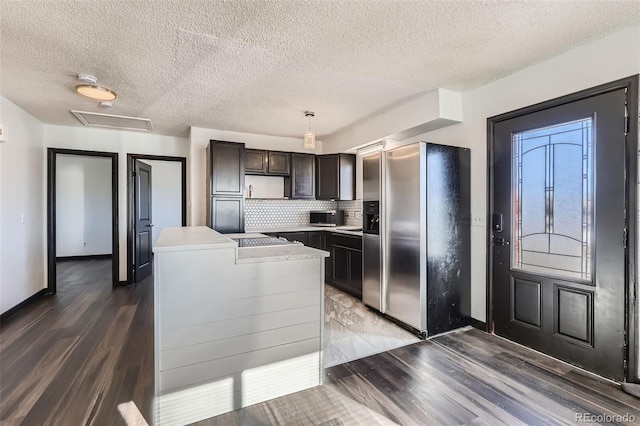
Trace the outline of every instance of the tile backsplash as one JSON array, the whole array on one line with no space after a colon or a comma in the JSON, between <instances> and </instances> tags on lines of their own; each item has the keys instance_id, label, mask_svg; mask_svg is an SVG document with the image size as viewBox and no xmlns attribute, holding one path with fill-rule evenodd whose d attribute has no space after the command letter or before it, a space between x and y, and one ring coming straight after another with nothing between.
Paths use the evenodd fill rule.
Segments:
<instances>
[{"instance_id":1,"label":"tile backsplash","mask_svg":"<svg viewBox=\"0 0 640 426\"><path fill-rule=\"evenodd\" d=\"M355 200L351 201L338 201L337 203L338 207L337 208L345 211L345 225L350 226L362 226L362 200Z\"/></svg>"},{"instance_id":2,"label":"tile backsplash","mask_svg":"<svg viewBox=\"0 0 640 426\"><path fill-rule=\"evenodd\" d=\"M261 199L255 199L245 198L245 228L270 228L287 227L304 226L309 224L309 211L316 210L333 210L337 209L338 202L334 201L313 200ZM347 222L350 218L345 219Z\"/></svg>"}]
</instances>

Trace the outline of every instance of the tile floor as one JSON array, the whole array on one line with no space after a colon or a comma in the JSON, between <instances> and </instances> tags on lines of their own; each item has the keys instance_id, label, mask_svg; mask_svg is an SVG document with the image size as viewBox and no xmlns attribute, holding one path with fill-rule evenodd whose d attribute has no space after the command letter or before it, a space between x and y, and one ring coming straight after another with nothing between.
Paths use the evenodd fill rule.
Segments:
<instances>
[{"instance_id":1,"label":"tile floor","mask_svg":"<svg viewBox=\"0 0 640 426\"><path fill-rule=\"evenodd\" d=\"M325 285L325 315L324 364L325 368L362 358L420 341L418 337L371 311L359 300L329 285Z\"/></svg>"}]
</instances>

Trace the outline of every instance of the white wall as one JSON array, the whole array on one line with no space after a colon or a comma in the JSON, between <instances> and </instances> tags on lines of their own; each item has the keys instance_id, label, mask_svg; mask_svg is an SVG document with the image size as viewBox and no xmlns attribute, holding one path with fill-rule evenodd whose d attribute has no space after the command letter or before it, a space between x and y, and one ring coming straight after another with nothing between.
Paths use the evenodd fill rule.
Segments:
<instances>
[{"instance_id":1,"label":"white wall","mask_svg":"<svg viewBox=\"0 0 640 426\"><path fill-rule=\"evenodd\" d=\"M89 157L85 161L85 188L84 207L85 215L84 228L86 245L84 253L89 255L100 254L112 254L112 186L112 159Z\"/></svg>"},{"instance_id":2,"label":"white wall","mask_svg":"<svg viewBox=\"0 0 640 426\"><path fill-rule=\"evenodd\" d=\"M371 116L350 125L324 138L324 153L331 153L344 152L360 146L386 138L397 140L409 138L426 132L456 124L462 122L462 98L460 93L449 90L439 88L415 97L401 104L383 110Z\"/></svg>"},{"instance_id":3,"label":"white wall","mask_svg":"<svg viewBox=\"0 0 640 426\"><path fill-rule=\"evenodd\" d=\"M152 230L153 246L156 242L163 227L178 227L182 226L182 184L181 163L176 161L150 160L140 160L152 167L152 222L154 226Z\"/></svg>"},{"instance_id":4,"label":"white wall","mask_svg":"<svg viewBox=\"0 0 640 426\"><path fill-rule=\"evenodd\" d=\"M252 186L253 191L252 194L252 198L284 198L284 177L276 176L268 176L246 175L245 178L245 185L246 197L249 197L249 186Z\"/></svg>"},{"instance_id":5,"label":"white wall","mask_svg":"<svg viewBox=\"0 0 640 426\"><path fill-rule=\"evenodd\" d=\"M189 153L189 139L139 132L93 128L49 125L44 125L44 139L46 147L112 152L118 153L118 205L119 217L120 281L126 280L127 238L127 192L126 163L128 153L188 157Z\"/></svg>"},{"instance_id":6,"label":"white wall","mask_svg":"<svg viewBox=\"0 0 640 426\"><path fill-rule=\"evenodd\" d=\"M501 79L462 94L464 122L397 142L388 143L387 149L422 140L437 143L471 148L472 186L471 200L473 217L483 219L480 223L474 222L472 229L472 318L486 322L486 222L487 166L486 162L487 148L487 118L635 74L640 73L640 26L633 26L579 47L543 62L531 66ZM358 146L363 141L352 140L351 145ZM332 150L327 140L326 149Z\"/></svg>"},{"instance_id":7,"label":"white wall","mask_svg":"<svg viewBox=\"0 0 640 426\"><path fill-rule=\"evenodd\" d=\"M44 135L43 124L4 97L0 96L0 122L7 126L9 141L0 143L0 312L4 312L46 287L45 272L45 166Z\"/></svg>"},{"instance_id":8,"label":"white wall","mask_svg":"<svg viewBox=\"0 0 640 426\"><path fill-rule=\"evenodd\" d=\"M111 254L112 252L111 159L107 158L58 154L56 160L56 256L60 257Z\"/></svg>"},{"instance_id":9,"label":"white wall","mask_svg":"<svg viewBox=\"0 0 640 426\"><path fill-rule=\"evenodd\" d=\"M316 150L305 150L302 138L296 138L282 137L245 133L195 127L191 127L190 139L191 143L190 148L189 198L190 212L190 224L196 226L206 225L206 180L207 176L206 167L206 149L210 140L219 140L245 143L246 148L312 153L319 154L323 152L323 142L316 139Z\"/></svg>"}]
</instances>

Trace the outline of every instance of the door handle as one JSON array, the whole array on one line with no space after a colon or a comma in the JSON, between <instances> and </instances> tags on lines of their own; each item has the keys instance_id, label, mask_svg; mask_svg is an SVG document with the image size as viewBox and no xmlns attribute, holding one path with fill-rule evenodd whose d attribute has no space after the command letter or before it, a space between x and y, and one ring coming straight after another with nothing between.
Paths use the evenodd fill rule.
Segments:
<instances>
[{"instance_id":1,"label":"door handle","mask_svg":"<svg viewBox=\"0 0 640 426\"><path fill-rule=\"evenodd\" d=\"M149 227L153 227L155 225L152 224L150 224L145 226Z\"/></svg>"},{"instance_id":2,"label":"door handle","mask_svg":"<svg viewBox=\"0 0 640 426\"><path fill-rule=\"evenodd\" d=\"M503 230L503 215L501 214L494 213L493 216L493 230L497 232L502 232Z\"/></svg>"},{"instance_id":3,"label":"door handle","mask_svg":"<svg viewBox=\"0 0 640 426\"><path fill-rule=\"evenodd\" d=\"M500 246L510 245L510 242L506 240L505 239L505 238L498 237L494 237L494 241L493 239L494 245L502 245Z\"/></svg>"}]
</instances>

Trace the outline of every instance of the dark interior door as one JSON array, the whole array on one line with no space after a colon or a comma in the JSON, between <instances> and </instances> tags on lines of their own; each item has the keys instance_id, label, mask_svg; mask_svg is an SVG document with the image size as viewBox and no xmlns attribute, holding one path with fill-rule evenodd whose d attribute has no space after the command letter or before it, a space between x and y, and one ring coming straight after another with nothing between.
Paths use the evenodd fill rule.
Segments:
<instances>
[{"instance_id":1,"label":"dark interior door","mask_svg":"<svg viewBox=\"0 0 640 426\"><path fill-rule=\"evenodd\" d=\"M134 267L134 281L137 283L150 276L152 272L152 199L151 191L152 187L151 177L153 168L149 165L135 159L134 170L135 170L134 177L135 232Z\"/></svg>"},{"instance_id":2,"label":"dark interior door","mask_svg":"<svg viewBox=\"0 0 640 426\"><path fill-rule=\"evenodd\" d=\"M493 285L492 296L495 333L598 374L618 380L624 379L625 341L625 258L626 254L625 179L625 90L621 89L494 123L493 236Z\"/></svg>"}]
</instances>

